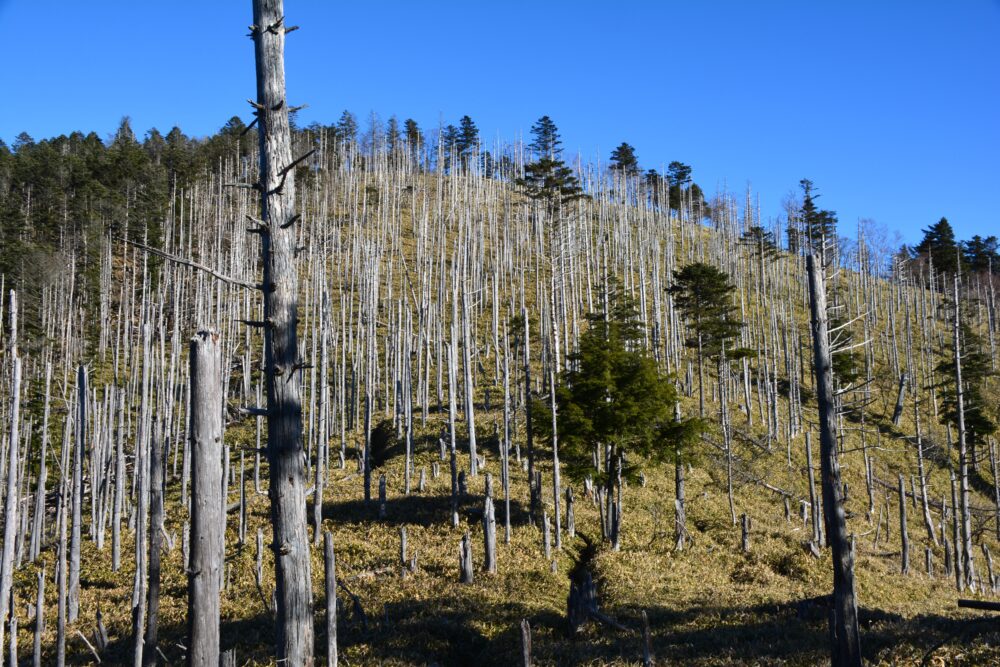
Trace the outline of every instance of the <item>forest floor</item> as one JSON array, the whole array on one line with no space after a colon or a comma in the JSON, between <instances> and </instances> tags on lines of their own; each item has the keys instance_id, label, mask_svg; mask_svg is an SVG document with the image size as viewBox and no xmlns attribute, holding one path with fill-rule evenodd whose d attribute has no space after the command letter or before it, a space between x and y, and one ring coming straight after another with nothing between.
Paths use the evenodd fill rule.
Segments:
<instances>
[{"instance_id":1,"label":"forest floor","mask_svg":"<svg viewBox=\"0 0 1000 667\"><path fill-rule=\"evenodd\" d=\"M791 469L783 442L770 449L747 444L737 451L736 506L752 518L750 552L742 552L740 527L732 523L722 467L711 444L689 470L687 487L689 544L682 552L673 550L674 489L673 468L645 468L646 485L634 483L625 488L621 549L615 552L601 538L598 509L574 481L576 530L546 562L539 527L529 524L527 475L511 460L511 542L504 543L504 507L496 436L486 437L497 415L480 413L479 451L487 456L481 475L468 479L468 495L461 500L457 529L450 523L450 477L448 460L438 460L440 424L434 414L415 439L413 491L405 496L403 445L392 442L384 465L374 471L372 504L363 502L363 482L348 446L348 466L330 470L324 502L324 529L333 532L340 582L338 640L342 665L519 665L522 618L529 621L536 664L642 664L642 611L648 615L653 656L657 664L822 664L829 660L828 609L820 597L833 589L829 550L816 559L806 548L813 529L801 520L799 499L808 497L803 436L793 439ZM856 535L858 604L864 657L875 664L1000 664L1000 621L988 613L957 610L955 579L944 575L942 548L932 548L933 575L925 573L925 548L929 543L919 507L909 499L910 575L900 574L898 495L876 487L874 512L870 516L861 455L848 451L842 458L848 495L849 531ZM273 664L272 560L265 549L263 589L255 584L256 529L269 536L265 473L259 494L253 489L252 457L247 456L248 542L239 545L237 511L228 515L226 587L222 596L222 647L236 649L237 665ZM88 664L94 658L75 631L92 636L99 608L112 642L100 655L105 665L130 662L132 557L114 574L92 541L84 540L80 620L67 633L70 664ZM168 480L167 529L174 543L163 558L159 648L168 664L181 663L186 632L186 578L182 568L180 483ZM566 601L573 573L591 572L596 582L602 611L626 629L591 623L572 638L567 632ZM498 547L498 573L483 572L482 506L485 472L493 475ZM318 657L325 654L322 547L312 551ZM473 584L458 584L458 545L466 530L472 535L476 573ZM884 448L879 465L909 471L912 451ZM47 585L46 663L51 663L54 640L54 586ZM551 515L551 454L546 446L536 452L544 477L546 505ZM940 496L949 483L945 465L928 462L931 488ZM232 449L253 443L253 425L241 425L226 432ZM407 527L408 557L417 557L417 571L403 573L399 551L402 526ZM378 474L387 476L385 518L378 518ZM754 479L794 493L789 521L780 495ZM19 644L30 648L32 623L21 622ZM980 533L995 549L991 521L976 523ZM991 507L990 497L974 491L972 505ZM421 469L426 471L426 489L416 490ZM238 484L230 484L230 504L239 498ZM20 580L16 590L27 593L34 583ZM46 551L46 572L53 572L52 551ZM468 455L460 455L459 469L468 469ZM977 564L986 579L984 558L977 553ZM433 462L440 464L440 476L432 477Z\"/></svg>"}]
</instances>

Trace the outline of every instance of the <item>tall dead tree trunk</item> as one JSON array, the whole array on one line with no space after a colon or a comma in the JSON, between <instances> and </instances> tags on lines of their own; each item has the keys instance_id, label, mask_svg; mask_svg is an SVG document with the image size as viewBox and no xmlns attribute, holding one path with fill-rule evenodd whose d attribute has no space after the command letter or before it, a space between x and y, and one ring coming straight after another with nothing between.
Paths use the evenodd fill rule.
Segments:
<instances>
[{"instance_id":1,"label":"tall dead tree trunk","mask_svg":"<svg viewBox=\"0 0 1000 667\"><path fill-rule=\"evenodd\" d=\"M10 355L12 362L10 423L9 434L6 493L5 497L3 542L0 560L0 667L3 663L4 628L9 610L10 594L13 582L14 551L18 521L19 500L17 491L18 449L20 445L19 422L21 371L21 361L17 353L16 341L17 321L16 296L12 290L10 296L10 314L11 332Z\"/></svg>"},{"instance_id":2,"label":"tall dead tree trunk","mask_svg":"<svg viewBox=\"0 0 1000 667\"><path fill-rule=\"evenodd\" d=\"M291 665L311 665L313 658L313 608L306 506L306 481L302 442L302 411L300 392L302 361L299 357L297 336L299 279L296 267L295 165L292 156L284 67L285 24L282 0L253 0L253 24L251 32L255 47L257 94L256 103L260 156L258 188L260 192L262 221L260 237L262 250L264 310L264 352L268 429L267 449L270 468L270 493L277 605L276 650L278 660Z\"/></svg>"},{"instance_id":3,"label":"tall dead tree trunk","mask_svg":"<svg viewBox=\"0 0 1000 667\"><path fill-rule=\"evenodd\" d=\"M222 368L219 335L202 331L193 338L190 345L190 444L192 485L190 543L190 556L188 566L188 665L194 667L214 667L219 664L220 588L224 551L225 508L222 493L221 453L222 449Z\"/></svg>"},{"instance_id":4,"label":"tall dead tree trunk","mask_svg":"<svg viewBox=\"0 0 1000 667\"><path fill-rule=\"evenodd\" d=\"M961 358L960 319L958 278L956 274L953 284L954 313L953 324L953 349L955 372L955 382L959 461L959 491L961 534L965 582L969 589L974 591L976 587L975 571L972 552L971 524L969 506L969 486L968 473L969 455L966 440L966 433L964 409L964 396L962 379Z\"/></svg>"},{"instance_id":5,"label":"tall dead tree trunk","mask_svg":"<svg viewBox=\"0 0 1000 667\"><path fill-rule=\"evenodd\" d=\"M827 539L831 548L834 572L834 627L832 653L832 662L835 667L860 667L862 661L857 617L854 582L853 556L846 528L846 518L842 500L842 490L839 465L836 453L837 440L831 356L827 324L825 282L814 256L810 254L807 259L813 342L821 441L821 486L827 526Z\"/></svg>"}]
</instances>

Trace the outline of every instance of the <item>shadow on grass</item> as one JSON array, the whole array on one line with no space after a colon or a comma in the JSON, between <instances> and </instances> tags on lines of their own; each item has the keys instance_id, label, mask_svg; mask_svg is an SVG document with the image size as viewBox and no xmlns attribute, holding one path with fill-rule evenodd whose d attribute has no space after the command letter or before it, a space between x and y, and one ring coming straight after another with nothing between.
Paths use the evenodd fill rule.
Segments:
<instances>
[{"instance_id":1,"label":"shadow on grass","mask_svg":"<svg viewBox=\"0 0 1000 667\"><path fill-rule=\"evenodd\" d=\"M379 502L375 496L369 504L362 499L323 503L323 517L337 522L357 523L365 521L376 520L391 524L421 525L426 527L451 523L451 498L447 495L434 495L413 493L408 496L389 497L385 504L386 514L384 519L378 519ZM459 516L471 523L478 522L482 518L484 499L481 495L470 494L458 499ZM527 506L512 498L510 505L511 523L523 523L527 515ZM499 488L495 486L494 493L496 518L500 531L503 522L504 504L503 498L495 496Z\"/></svg>"}]
</instances>

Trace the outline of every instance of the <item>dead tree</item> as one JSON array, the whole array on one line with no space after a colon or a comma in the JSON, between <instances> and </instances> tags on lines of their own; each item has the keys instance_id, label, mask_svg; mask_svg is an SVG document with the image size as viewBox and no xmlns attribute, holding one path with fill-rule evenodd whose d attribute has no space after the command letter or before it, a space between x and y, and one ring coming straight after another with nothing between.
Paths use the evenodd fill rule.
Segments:
<instances>
[{"instance_id":1,"label":"dead tree","mask_svg":"<svg viewBox=\"0 0 1000 667\"><path fill-rule=\"evenodd\" d=\"M860 667L862 660L858 627L854 583L853 555L846 527L846 518L842 500L842 486L836 450L837 440L837 421L835 413L831 354L827 324L825 281L814 255L810 254L807 259L812 331L821 442L821 485L827 528L827 539L832 551L834 575L834 590L832 663L836 667Z\"/></svg>"},{"instance_id":2,"label":"dead tree","mask_svg":"<svg viewBox=\"0 0 1000 667\"><path fill-rule=\"evenodd\" d=\"M295 166L304 158L292 159L284 64L285 23L282 0L253 0L253 25L250 29L255 48L257 98L254 103L259 129L259 172L256 187L260 194L262 224L260 229L264 306L264 371L267 400L267 449L270 468L270 493L277 605L276 642L277 659L291 665L310 665L313 654L313 609L306 510L306 481L302 438L301 371L304 365L299 356L297 334L299 278L296 266Z\"/></svg>"},{"instance_id":3,"label":"dead tree","mask_svg":"<svg viewBox=\"0 0 1000 667\"><path fill-rule=\"evenodd\" d=\"M190 557L188 565L188 638L187 665L194 667L214 667L219 664L220 588L224 551L225 505L222 495L221 461L222 443L222 367L219 336L213 332L198 332L190 344L190 442L192 485L190 543Z\"/></svg>"},{"instance_id":4,"label":"dead tree","mask_svg":"<svg viewBox=\"0 0 1000 667\"><path fill-rule=\"evenodd\" d=\"M10 424L9 433L6 492L5 497L3 543L0 559L0 666L3 661L4 627L10 607L11 591L13 580L14 554L18 521L18 508L20 504L17 487L18 455L20 443L19 431L20 405L21 361L18 355L16 334L17 328L16 294L11 290L10 297L10 357L12 361Z\"/></svg>"},{"instance_id":5,"label":"dead tree","mask_svg":"<svg viewBox=\"0 0 1000 667\"><path fill-rule=\"evenodd\" d=\"M960 538L962 543L962 551L965 583L973 592L976 587L975 569L972 552L971 521L969 507L969 482L968 475L969 455L966 440L966 432L964 408L964 396L962 380L959 295L958 276L955 275L953 285L954 312L953 323L953 353L954 357L958 447L959 461L959 497L960 507L956 508L959 512L959 519L961 526Z\"/></svg>"}]
</instances>

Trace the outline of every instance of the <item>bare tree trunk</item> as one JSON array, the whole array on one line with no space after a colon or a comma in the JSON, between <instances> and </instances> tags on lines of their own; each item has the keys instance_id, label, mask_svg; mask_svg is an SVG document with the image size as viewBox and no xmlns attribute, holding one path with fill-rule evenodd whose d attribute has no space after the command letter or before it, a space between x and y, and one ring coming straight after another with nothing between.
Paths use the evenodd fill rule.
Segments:
<instances>
[{"instance_id":1,"label":"bare tree trunk","mask_svg":"<svg viewBox=\"0 0 1000 667\"><path fill-rule=\"evenodd\" d=\"M313 609L305 493L305 471L302 442L302 410L300 392L302 361L299 357L297 336L299 279L296 266L295 164L292 157L284 67L284 47L286 30L282 0L253 0L253 25L251 32L255 47L260 160L258 188L261 196L264 315L264 365L267 399L268 438L267 447L270 469L270 492L277 603L276 644L277 659L291 665L311 665L313 660Z\"/></svg>"},{"instance_id":2,"label":"bare tree trunk","mask_svg":"<svg viewBox=\"0 0 1000 667\"><path fill-rule=\"evenodd\" d=\"M4 627L8 615L13 581L14 552L18 522L19 499L17 486L18 454L20 443L19 428L20 408L21 360L18 356L16 342L17 322L16 293L10 291L10 329L11 333L10 354L12 361L10 425L9 430L7 474L4 514L4 525L2 553L0 557L0 667L3 663Z\"/></svg>"},{"instance_id":3,"label":"bare tree trunk","mask_svg":"<svg viewBox=\"0 0 1000 667\"><path fill-rule=\"evenodd\" d=\"M832 662L835 667L860 667L862 660L856 608L852 549L847 534L845 513L841 496L842 491L839 465L836 454L837 426L834 404L832 367L827 325L826 300L824 280L814 256L810 254L807 259L811 313L811 324L813 337L821 442L821 482L824 508L827 518L827 536L832 551L834 575L834 640L832 648Z\"/></svg>"},{"instance_id":4,"label":"bare tree trunk","mask_svg":"<svg viewBox=\"0 0 1000 667\"><path fill-rule=\"evenodd\" d=\"M332 534L328 530L324 535L325 588L326 598L327 661L328 667L336 667L338 663L337 634L337 615L335 554Z\"/></svg>"},{"instance_id":5,"label":"bare tree trunk","mask_svg":"<svg viewBox=\"0 0 1000 667\"><path fill-rule=\"evenodd\" d=\"M87 414L88 382L86 368L81 365L78 369L77 383L78 413L76 424L76 441L74 446L71 491L71 525L69 555L68 622L72 623L77 619L79 610L80 560L82 509L82 479L83 453L87 430Z\"/></svg>"},{"instance_id":6,"label":"bare tree trunk","mask_svg":"<svg viewBox=\"0 0 1000 667\"><path fill-rule=\"evenodd\" d=\"M953 349L955 369L955 381L959 460L959 493L961 533L965 582L971 591L975 591L976 585L975 570L972 551L971 524L969 505L969 489L968 470L969 456L967 451L964 406L964 395L962 379L958 275L955 275L953 285L954 310L953 329Z\"/></svg>"},{"instance_id":7,"label":"bare tree trunk","mask_svg":"<svg viewBox=\"0 0 1000 667\"><path fill-rule=\"evenodd\" d=\"M163 430L162 423L158 423L153 439L149 464L150 470L150 526L149 541L146 634L143 642L142 663L145 667L157 665L158 614L159 608L162 535L164 516Z\"/></svg>"},{"instance_id":8,"label":"bare tree trunk","mask_svg":"<svg viewBox=\"0 0 1000 667\"><path fill-rule=\"evenodd\" d=\"M190 543L190 555L188 567L188 641L187 664L193 667L216 667L219 662L220 603L219 594L224 552L225 507L222 496L221 461L223 428L222 421L222 366L219 335L202 331L193 338L190 345L190 441L192 485Z\"/></svg>"}]
</instances>

